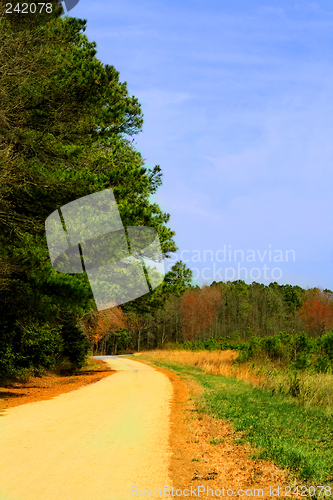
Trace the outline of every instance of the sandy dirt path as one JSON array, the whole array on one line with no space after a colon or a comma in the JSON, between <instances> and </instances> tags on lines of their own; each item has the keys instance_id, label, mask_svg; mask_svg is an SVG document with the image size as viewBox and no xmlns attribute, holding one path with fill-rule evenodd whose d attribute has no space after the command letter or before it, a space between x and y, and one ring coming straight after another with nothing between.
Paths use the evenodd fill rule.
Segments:
<instances>
[{"instance_id":1,"label":"sandy dirt path","mask_svg":"<svg viewBox=\"0 0 333 500\"><path fill-rule=\"evenodd\" d=\"M103 358L117 372L95 383L56 397L50 400L27 404L8 409L0 418L0 500L125 500L135 498L132 487L143 488L161 488L166 485L172 486L168 474L170 460L169 437L169 424L170 406L173 394L172 384L165 375L144 364L124 358L112 359Z\"/></svg>"}]
</instances>

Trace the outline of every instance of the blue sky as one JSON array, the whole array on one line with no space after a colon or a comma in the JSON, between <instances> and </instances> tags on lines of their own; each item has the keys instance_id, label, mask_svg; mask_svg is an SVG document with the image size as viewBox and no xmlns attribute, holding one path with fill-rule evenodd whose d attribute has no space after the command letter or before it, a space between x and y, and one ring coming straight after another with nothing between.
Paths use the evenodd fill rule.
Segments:
<instances>
[{"instance_id":1,"label":"blue sky","mask_svg":"<svg viewBox=\"0 0 333 500\"><path fill-rule=\"evenodd\" d=\"M120 73L120 81L127 81L129 94L138 97L144 116L143 132L134 139L148 166L160 165L163 171L163 185L155 196L158 203L171 216L169 225L176 233L175 241L179 249L173 261L182 259L193 270L199 284L229 279L243 279L249 283L255 281L267 284L272 281L333 289L333 198L333 4L329 1L313 2L230 0L181 1L82 0L69 14L87 20L86 36L97 43L97 56L103 63L113 65Z\"/></svg>"}]
</instances>

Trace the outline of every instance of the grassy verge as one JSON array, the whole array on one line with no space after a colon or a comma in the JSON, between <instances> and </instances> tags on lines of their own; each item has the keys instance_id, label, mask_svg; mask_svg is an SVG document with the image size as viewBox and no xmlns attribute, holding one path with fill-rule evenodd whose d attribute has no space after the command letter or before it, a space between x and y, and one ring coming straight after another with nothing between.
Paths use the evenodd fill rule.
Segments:
<instances>
[{"instance_id":1,"label":"grassy verge","mask_svg":"<svg viewBox=\"0 0 333 500\"><path fill-rule=\"evenodd\" d=\"M142 357L146 360L155 364L175 371L182 376L191 376L204 388L203 397L203 405L198 409L216 418L228 420L237 432L241 433L242 437L239 442L248 442L257 449L253 458L270 460L283 468L291 468L299 478L314 486L321 485L329 485L333 494L333 421L331 413L327 408L306 408L300 406L289 396L274 394L266 389L255 387L245 381L220 375L209 374L201 368L186 366L178 362L168 360L164 355L162 360L156 355Z\"/></svg>"}]
</instances>

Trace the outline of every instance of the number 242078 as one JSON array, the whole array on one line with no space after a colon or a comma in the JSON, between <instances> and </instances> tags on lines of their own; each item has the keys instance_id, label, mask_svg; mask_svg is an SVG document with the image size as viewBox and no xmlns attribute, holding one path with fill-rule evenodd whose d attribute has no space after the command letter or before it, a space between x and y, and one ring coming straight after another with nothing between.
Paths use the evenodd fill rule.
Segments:
<instances>
[{"instance_id":1,"label":"number 242078","mask_svg":"<svg viewBox=\"0 0 333 500\"><path fill-rule=\"evenodd\" d=\"M25 3L21 3L23 4L17 3L13 9L13 4L7 2L6 7L6 13L9 14L16 12L17 13L26 14L31 13L33 14L37 12L38 13L42 13L45 7L45 12L48 13L52 13L52 3L29 3L31 4Z\"/></svg>"},{"instance_id":2,"label":"number 242078","mask_svg":"<svg viewBox=\"0 0 333 500\"><path fill-rule=\"evenodd\" d=\"M317 493L317 496L322 496L322 494L326 496L331 496L332 494L332 490L330 486L309 486L311 487L301 486L300 488L300 492L298 485L292 492L292 488L290 486L286 486L288 487L285 487L285 492L284 496L289 497L292 495L309 496L315 496Z\"/></svg>"}]
</instances>

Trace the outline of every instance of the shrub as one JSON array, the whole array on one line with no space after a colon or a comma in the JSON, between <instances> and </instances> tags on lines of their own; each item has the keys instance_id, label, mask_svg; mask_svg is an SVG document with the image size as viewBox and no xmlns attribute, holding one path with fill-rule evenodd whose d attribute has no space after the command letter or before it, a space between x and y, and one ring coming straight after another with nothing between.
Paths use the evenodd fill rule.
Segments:
<instances>
[{"instance_id":1,"label":"shrub","mask_svg":"<svg viewBox=\"0 0 333 500\"><path fill-rule=\"evenodd\" d=\"M240 364L246 362L250 360L252 356L251 350L247 348L248 349L243 349L239 351L238 357L236 358L235 363L239 363Z\"/></svg>"},{"instance_id":2,"label":"shrub","mask_svg":"<svg viewBox=\"0 0 333 500\"><path fill-rule=\"evenodd\" d=\"M90 344L88 339L81 329L76 325L74 319L66 319L63 324L61 331L61 335L63 342L63 347L62 356L69 359L74 368L81 368L84 364L88 353L90 348Z\"/></svg>"},{"instance_id":3,"label":"shrub","mask_svg":"<svg viewBox=\"0 0 333 500\"><path fill-rule=\"evenodd\" d=\"M13 352L11 346L3 344L1 345L0 346L0 380L4 380L8 377L14 376L15 372L15 357Z\"/></svg>"},{"instance_id":4,"label":"shrub","mask_svg":"<svg viewBox=\"0 0 333 500\"><path fill-rule=\"evenodd\" d=\"M115 337L115 341L116 351L118 354L122 354L126 352L126 350L130 343L132 339L132 338L129 333L129 329L123 328L114 333Z\"/></svg>"},{"instance_id":5,"label":"shrub","mask_svg":"<svg viewBox=\"0 0 333 500\"><path fill-rule=\"evenodd\" d=\"M195 340L193 341L192 342L192 350L195 351L200 351L205 350L205 343L203 341L199 340Z\"/></svg>"},{"instance_id":6,"label":"shrub","mask_svg":"<svg viewBox=\"0 0 333 500\"><path fill-rule=\"evenodd\" d=\"M289 388L288 392L291 396L295 397L299 397L300 396L301 388L301 381L299 377L297 372L295 371L289 378Z\"/></svg>"},{"instance_id":7,"label":"shrub","mask_svg":"<svg viewBox=\"0 0 333 500\"><path fill-rule=\"evenodd\" d=\"M324 351L326 355L330 361L333 361L333 330L331 331L322 337L322 343Z\"/></svg>"},{"instance_id":8,"label":"shrub","mask_svg":"<svg viewBox=\"0 0 333 500\"><path fill-rule=\"evenodd\" d=\"M303 332L295 336L295 349L296 353L309 353L316 342L311 342L311 339L308 338L305 332Z\"/></svg>"},{"instance_id":9,"label":"shrub","mask_svg":"<svg viewBox=\"0 0 333 500\"><path fill-rule=\"evenodd\" d=\"M330 367L330 361L327 357L319 356L316 361L315 365L315 369L317 373L326 373L329 371Z\"/></svg>"},{"instance_id":10,"label":"shrub","mask_svg":"<svg viewBox=\"0 0 333 500\"><path fill-rule=\"evenodd\" d=\"M220 348L220 344L217 340L210 338L212 339L209 339L204 342L205 345L205 349L211 351L217 350Z\"/></svg>"},{"instance_id":11,"label":"shrub","mask_svg":"<svg viewBox=\"0 0 333 500\"><path fill-rule=\"evenodd\" d=\"M311 367L311 361L309 357L306 353L302 352L297 354L294 361L290 364L291 368L293 368L297 370L305 370Z\"/></svg>"},{"instance_id":12,"label":"shrub","mask_svg":"<svg viewBox=\"0 0 333 500\"><path fill-rule=\"evenodd\" d=\"M273 336L274 337L269 337L264 340L263 344L269 357L274 358L280 357L282 354L281 341L279 337Z\"/></svg>"},{"instance_id":13,"label":"shrub","mask_svg":"<svg viewBox=\"0 0 333 500\"><path fill-rule=\"evenodd\" d=\"M16 365L25 368L33 368L36 375L41 374L41 367L48 368L53 368L58 358L61 354L63 350L63 341L60 334L61 328L50 328L48 324L44 324L43 326L35 325L31 325L24 328L22 326L23 332L21 339L21 347L16 359Z\"/></svg>"},{"instance_id":14,"label":"shrub","mask_svg":"<svg viewBox=\"0 0 333 500\"><path fill-rule=\"evenodd\" d=\"M287 333L284 329L282 332L280 332L279 336L281 343L282 356L286 359L291 359L292 357L293 350L294 344L294 339L292 335Z\"/></svg>"}]
</instances>

